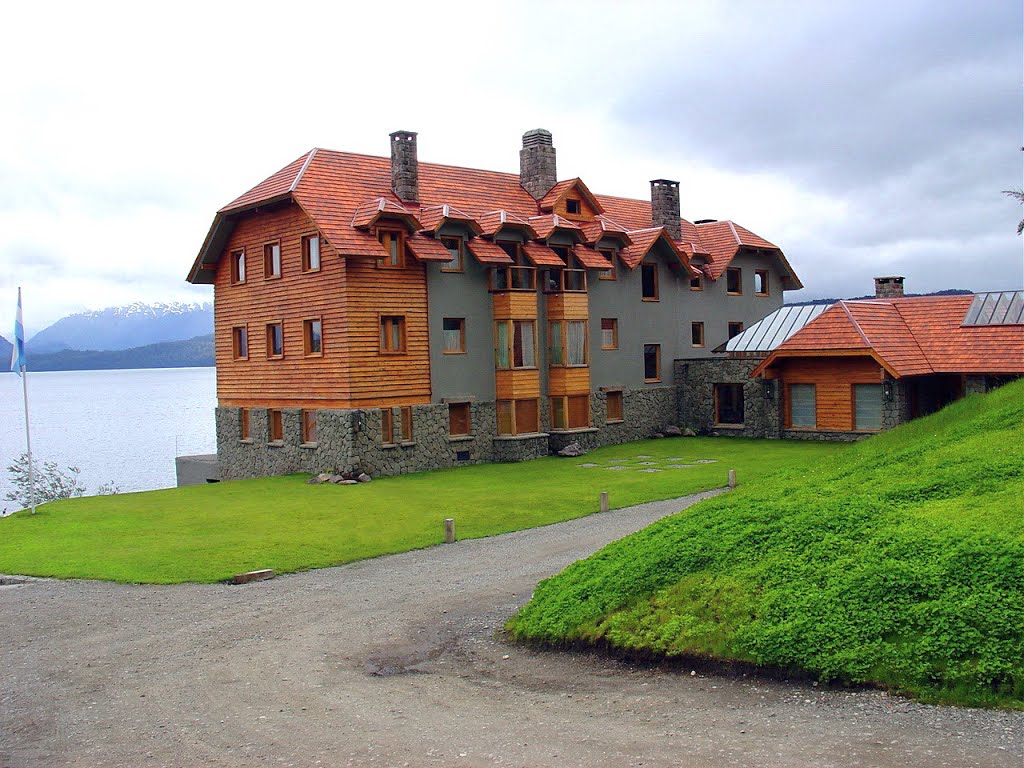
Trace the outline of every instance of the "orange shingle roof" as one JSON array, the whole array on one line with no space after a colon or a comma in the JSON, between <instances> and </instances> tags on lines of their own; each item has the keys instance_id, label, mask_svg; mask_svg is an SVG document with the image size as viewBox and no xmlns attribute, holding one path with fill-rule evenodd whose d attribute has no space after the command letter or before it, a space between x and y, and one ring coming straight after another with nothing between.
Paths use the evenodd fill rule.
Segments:
<instances>
[{"instance_id":1,"label":"orange shingle roof","mask_svg":"<svg viewBox=\"0 0 1024 768\"><path fill-rule=\"evenodd\" d=\"M263 202L289 194L311 157L317 153L318 149L312 149L227 205L220 209L221 214L241 209Z\"/></svg>"},{"instance_id":2,"label":"orange shingle roof","mask_svg":"<svg viewBox=\"0 0 1024 768\"><path fill-rule=\"evenodd\" d=\"M420 229L421 225L415 216L407 209L400 204L383 197L379 197L360 204L353 213L351 225L358 229L366 229L372 227L381 217L390 217L399 218L409 223L413 229Z\"/></svg>"},{"instance_id":3,"label":"orange shingle roof","mask_svg":"<svg viewBox=\"0 0 1024 768\"><path fill-rule=\"evenodd\" d=\"M556 214L546 214L548 215L533 216L529 218L529 222L538 235L542 239L547 239L556 230L561 230L578 232L582 238L580 226L574 222L564 218Z\"/></svg>"},{"instance_id":4,"label":"orange shingle roof","mask_svg":"<svg viewBox=\"0 0 1024 768\"><path fill-rule=\"evenodd\" d=\"M544 196L538 204L541 211L551 211L574 187L583 199L587 201L597 214L603 213L604 209L600 202L579 178L573 178L556 183Z\"/></svg>"},{"instance_id":5,"label":"orange shingle roof","mask_svg":"<svg viewBox=\"0 0 1024 768\"><path fill-rule=\"evenodd\" d=\"M537 238L537 233L526 219L502 209L488 212L477 217L477 221L481 228L482 234L493 236L505 228L517 229L526 232L530 238Z\"/></svg>"},{"instance_id":6,"label":"orange shingle roof","mask_svg":"<svg viewBox=\"0 0 1024 768\"><path fill-rule=\"evenodd\" d=\"M588 244L594 244L604 237L615 238L621 241L623 245L629 245L631 241L624 226L605 216L601 215L596 217L593 221L580 223L580 228L583 233L585 240Z\"/></svg>"},{"instance_id":7,"label":"orange shingle roof","mask_svg":"<svg viewBox=\"0 0 1024 768\"><path fill-rule=\"evenodd\" d=\"M536 266L566 267L566 263L550 248L539 243L531 242L523 243L523 252L532 263Z\"/></svg>"},{"instance_id":8,"label":"orange shingle roof","mask_svg":"<svg viewBox=\"0 0 1024 768\"><path fill-rule=\"evenodd\" d=\"M462 223L475 233L480 235L481 229L478 223L469 215L454 207L447 204L421 207L418 218L424 231L437 232L445 223Z\"/></svg>"},{"instance_id":9,"label":"orange shingle roof","mask_svg":"<svg viewBox=\"0 0 1024 768\"><path fill-rule=\"evenodd\" d=\"M417 232L410 235L406 240L406 244L409 250L416 259L420 261L451 262L453 256L440 241Z\"/></svg>"},{"instance_id":10,"label":"orange shingle roof","mask_svg":"<svg viewBox=\"0 0 1024 768\"><path fill-rule=\"evenodd\" d=\"M630 269L635 269L659 240L663 242L672 250L679 262L691 276L696 276L696 272L692 268L685 253L669 235L665 227L655 227L628 232L633 243L619 252L620 257L625 265Z\"/></svg>"},{"instance_id":11,"label":"orange shingle roof","mask_svg":"<svg viewBox=\"0 0 1024 768\"><path fill-rule=\"evenodd\" d=\"M973 295L896 298L838 302L782 344L754 372L755 376L780 358L812 352L825 356L837 351L854 352L859 350L873 357L895 377L940 373L984 373L993 374L1024 373L1024 325L1002 326L963 326L962 322L973 300Z\"/></svg>"},{"instance_id":12,"label":"orange shingle roof","mask_svg":"<svg viewBox=\"0 0 1024 768\"><path fill-rule=\"evenodd\" d=\"M580 244L576 244L573 248L573 253L586 268L605 270L609 270L613 268L613 264L603 255L594 249L590 247Z\"/></svg>"},{"instance_id":13,"label":"orange shingle roof","mask_svg":"<svg viewBox=\"0 0 1024 768\"><path fill-rule=\"evenodd\" d=\"M482 264L513 264L514 260L498 245L490 241L479 238L475 238L468 241L466 245L471 254Z\"/></svg>"}]
</instances>

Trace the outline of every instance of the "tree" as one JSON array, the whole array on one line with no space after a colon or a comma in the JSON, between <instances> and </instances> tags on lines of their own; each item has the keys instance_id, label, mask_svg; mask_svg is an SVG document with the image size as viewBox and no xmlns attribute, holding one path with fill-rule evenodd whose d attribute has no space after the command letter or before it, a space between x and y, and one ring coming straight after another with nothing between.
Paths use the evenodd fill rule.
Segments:
<instances>
[{"instance_id":1,"label":"tree","mask_svg":"<svg viewBox=\"0 0 1024 768\"><path fill-rule=\"evenodd\" d=\"M1024 190L1020 189L1012 189L1010 190L1004 190L1003 193L1018 200L1024 206ZM1024 232L1024 218L1018 223L1017 234L1020 235Z\"/></svg>"},{"instance_id":2,"label":"tree","mask_svg":"<svg viewBox=\"0 0 1024 768\"><path fill-rule=\"evenodd\" d=\"M32 461L31 482L30 477L28 454L22 453L6 468L15 489L5 495L6 500L15 502L25 508L55 500L79 497L85 495L87 489L79 480L80 468L71 465L63 469L54 462L44 462L41 467L37 461ZM119 489L111 482L97 488L96 495L110 495L118 493Z\"/></svg>"}]
</instances>

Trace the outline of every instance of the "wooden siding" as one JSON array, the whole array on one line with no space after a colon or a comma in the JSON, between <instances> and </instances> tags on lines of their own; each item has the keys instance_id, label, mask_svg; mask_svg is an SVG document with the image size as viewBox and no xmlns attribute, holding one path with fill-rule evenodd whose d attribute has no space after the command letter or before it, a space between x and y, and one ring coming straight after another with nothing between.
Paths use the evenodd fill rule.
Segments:
<instances>
[{"instance_id":1,"label":"wooden siding","mask_svg":"<svg viewBox=\"0 0 1024 768\"><path fill-rule=\"evenodd\" d=\"M553 396L575 394L590 394L590 384L589 367L551 367L548 372L548 378L549 394Z\"/></svg>"},{"instance_id":2,"label":"wooden siding","mask_svg":"<svg viewBox=\"0 0 1024 768\"><path fill-rule=\"evenodd\" d=\"M540 397L540 372L535 369L515 369L511 370L499 370L495 372L496 382L496 399L501 400L535 398Z\"/></svg>"},{"instance_id":3,"label":"wooden siding","mask_svg":"<svg viewBox=\"0 0 1024 768\"><path fill-rule=\"evenodd\" d=\"M547 316L549 320L572 319L578 319L585 320L589 319L588 298L587 293L569 293L565 294L547 294Z\"/></svg>"},{"instance_id":4,"label":"wooden siding","mask_svg":"<svg viewBox=\"0 0 1024 768\"><path fill-rule=\"evenodd\" d=\"M552 212L557 214L562 217L575 222L582 222L591 221L596 217L597 213L589 204L585 196L574 186L555 205ZM567 202L570 198L578 200L580 207L580 212L576 214L567 212Z\"/></svg>"},{"instance_id":5,"label":"wooden siding","mask_svg":"<svg viewBox=\"0 0 1024 768\"><path fill-rule=\"evenodd\" d=\"M790 384L814 384L816 389L816 430L837 431L850 431L854 430L853 399L852 385L857 384L879 384L883 377L883 370L872 357L845 356L841 357L794 358L781 360L776 366L781 384L784 388ZM788 391L783 389L785 425L789 426L790 420Z\"/></svg>"},{"instance_id":6,"label":"wooden siding","mask_svg":"<svg viewBox=\"0 0 1024 768\"><path fill-rule=\"evenodd\" d=\"M506 319L536 319L538 314L537 309L537 293L533 291L511 292L493 293L493 316L495 320Z\"/></svg>"},{"instance_id":7,"label":"wooden siding","mask_svg":"<svg viewBox=\"0 0 1024 768\"><path fill-rule=\"evenodd\" d=\"M306 404L321 407L347 407L350 395L344 330L347 324L345 296L346 264L328 244L321 243L321 270L309 273L302 273L301 238L318 230L300 208L292 203L279 209L248 216L239 221L219 261L215 283L215 337L218 403L222 406L297 407ZM323 324L323 356L304 357L303 319L319 317ZM279 321L283 324L284 356L280 359L266 359L266 324ZM263 250L264 243L281 241L281 278L265 279ZM250 352L247 360L232 360L232 326L247 325ZM232 286L229 253L243 248L246 255L246 282Z\"/></svg>"}]
</instances>

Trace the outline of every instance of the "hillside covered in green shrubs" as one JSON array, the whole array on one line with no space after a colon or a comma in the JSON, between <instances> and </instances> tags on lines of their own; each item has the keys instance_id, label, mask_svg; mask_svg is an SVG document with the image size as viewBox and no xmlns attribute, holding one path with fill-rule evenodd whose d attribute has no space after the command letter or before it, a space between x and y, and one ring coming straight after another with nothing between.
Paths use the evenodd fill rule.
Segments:
<instances>
[{"instance_id":1,"label":"hillside covered in green shrubs","mask_svg":"<svg viewBox=\"0 0 1024 768\"><path fill-rule=\"evenodd\" d=\"M985 395L969 396L938 413L867 440L824 461L800 463L655 524L607 547L539 585L532 600L507 625L517 640L555 646L597 646L621 653L668 658L708 658L810 673L825 681L877 685L933 702L1024 708L1024 379Z\"/></svg>"}]
</instances>

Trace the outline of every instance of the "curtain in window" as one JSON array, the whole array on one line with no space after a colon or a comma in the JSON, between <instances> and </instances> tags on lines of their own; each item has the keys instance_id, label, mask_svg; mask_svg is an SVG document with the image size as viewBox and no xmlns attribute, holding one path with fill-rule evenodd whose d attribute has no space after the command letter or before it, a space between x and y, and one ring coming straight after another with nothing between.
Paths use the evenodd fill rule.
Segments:
<instances>
[{"instance_id":1,"label":"curtain in window","mask_svg":"<svg viewBox=\"0 0 1024 768\"><path fill-rule=\"evenodd\" d=\"M876 430L881 428L881 411L882 389L880 384L856 384L854 388L855 412L855 428L859 430Z\"/></svg>"},{"instance_id":2,"label":"curtain in window","mask_svg":"<svg viewBox=\"0 0 1024 768\"><path fill-rule=\"evenodd\" d=\"M496 367L500 369L505 369L511 367L509 355L510 346L509 339L509 327L510 323L506 321L501 321L496 324Z\"/></svg>"},{"instance_id":3,"label":"curtain in window","mask_svg":"<svg viewBox=\"0 0 1024 768\"><path fill-rule=\"evenodd\" d=\"M443 337L444 351L451 352L460 352L462 344L461 336L461 328L456 324L455 327L444 327L443 332Z\"/></svg>"},{"instance_id":4,"label":"curtain in window","mask_svg":"<svg viewBox=\"0 0 1024 768\"><path fill-rule=\"evenodd\" d=\"M585 353L586 347L585 341L586 331L586 325L585 321L569 321L567 324L567 365L586 365L586 357Z\"/></svg>"},{"instance_id":5,"label":"curtain in window","mask_svg":"<svg viewBox=\"0 0 1024 768\"><path fill-rule=\"evenodd\" d=\"M793 384L789 386L790 396L790 416L791 426L812 428L816 426L816 413L815 400L816 388L814 384Z\"/></svg>"},{"instance_id":6,"label":"curtain in window","mask_svg":"<svg viewBox=\"0 0 1024 768\"><path fill-rule=\"evenodd\" d=\"M533 321L513 321L514 327L514 367L532 367L536 366L534 344Z\"/></svg>"},{"instance_id":7,"label":"curtain in window","mask_svg":"<svg viewBox=\"0 0 1024 768\"><path fill-rule=\"evenodd\" d=\"M560 366L564 364L564 353L562 343L561 321L554 321L549 324L550 346L550 365Z\"/></svg>"}]
</instances>

